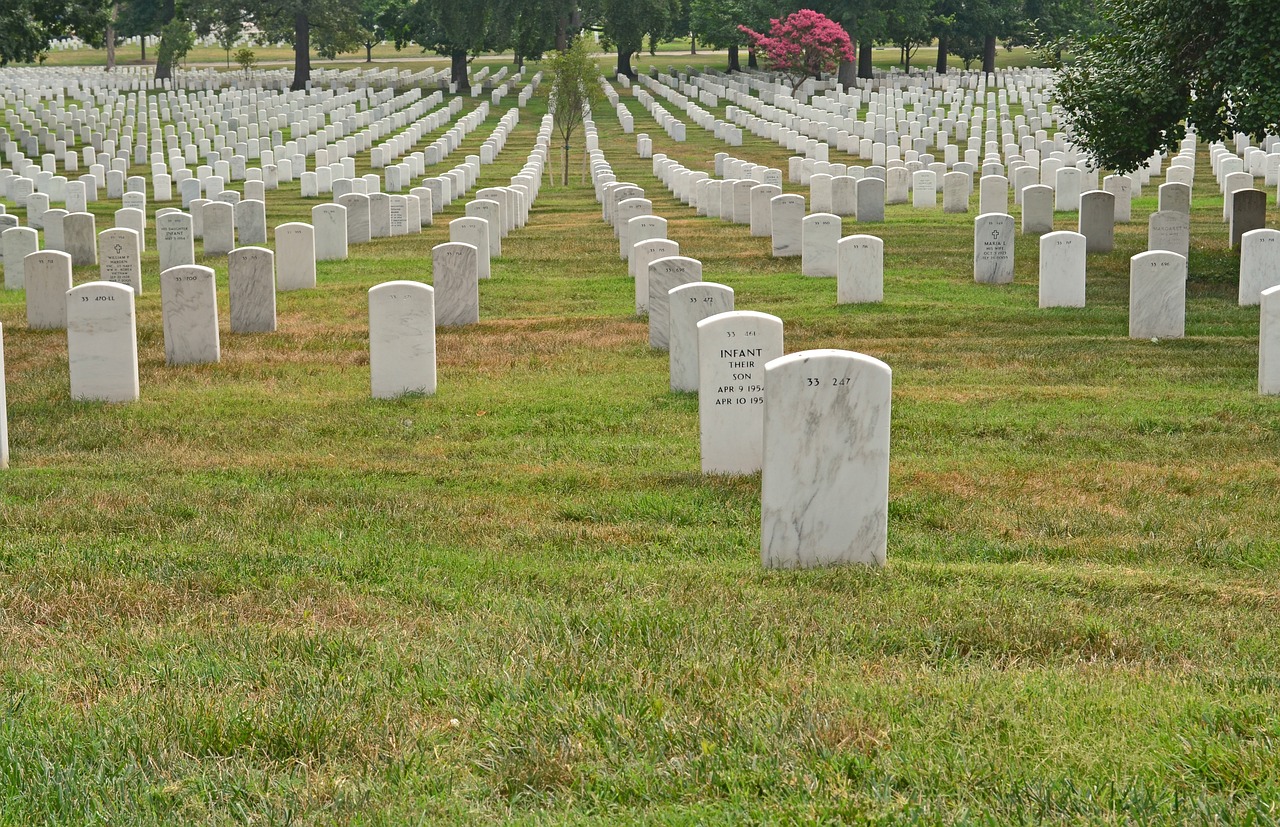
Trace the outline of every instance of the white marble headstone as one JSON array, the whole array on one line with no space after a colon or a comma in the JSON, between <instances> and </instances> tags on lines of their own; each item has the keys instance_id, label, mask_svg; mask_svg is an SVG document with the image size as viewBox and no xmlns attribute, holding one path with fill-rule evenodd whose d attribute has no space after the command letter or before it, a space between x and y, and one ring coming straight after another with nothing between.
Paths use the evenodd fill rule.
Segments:
<instances>
[{"instance_id":1,"label":"white marble headstone","mask_svg":"<svg viewBox=\"0 0 1280 827\"><path fill-rule=\"evenodd\" d=\"M670 328L669 307L669 292L678 285L701 281L702 266L699 260L681 256L672 256L654 260L649 263L648 284L649 343L651 347L664 350L668 349Z\"/></svg>"},{"instance_id":2,"label":"white marble headstone","mask_svg":"<svg viewBox=\"0 0 1280 827\"><path fill-rule=\"evenodd\" d=\"M761 555L765 568L793 568L855 563L884 565L887 546L889 456L892 373L887 364L864 354L835 350L810 350L777 358L766 365L761 510Z\"/></svg>"},{"instance_id":3,"label":"white marble headstone","mask_svg":"<svg viewBox=\"0 0 1280 827\"><path fill-rule=\"evenodd\" d=\"M1085 307L1085 300L1087 240L1082 234L1068 231L1058 231L1045 234L1040 237L1039 254L1039 307Z\"/></svg>"},{"instance_id":4,"label":"white marble headstone","mask_svg":"<svg viewBox=\"0 0 1280 827\"><path fill-rule=\"evenodd\" d=\"M766 363L783 355L783 322L778 317L753 311L735 311L718 314L698 322L699 412L702 472L712 474L750 474L760 469L763 455L764 379Z\"/></svg>"},{"instance_id":5,"label":"white marble headstone","mask_svg":"<svg viewBox=\"0 0 1280 827\"><path fill-rule=\"evenodd\" d=\"M71 398L78 401L126 402L138 400L139 382L134 292L128 285L96 280L73 288L66 294L68 351Z\"/></svg>"},{"instance_id":6,"label":"white marble headstone","mask_svg":"<svg viewBox=\"0 0 1280 827\"><path fill-rule=\"evenodd\" d=\"M884 277L883 258L883 240L872 235L856 234L839 239L837 265L837 304L879 302L883 300Z\"/></svg>"},{"instance_id":7,"label":"white marble headstone","mask_svg":"<svg viewBox=\"0 0 1280 827\"><path fill-rule=\"evenodd\" d=\"M230 314L230 329L232 333L267 333L276 331L276 298L274 264L274 253L267 248L248 246L232 250L228 256L228 291Z\"/></svg>"},{"instance_id":8,"label":"white marble headstone","mask_svg":"<svg viewBox=\"0 0 1280 827\"><path fill-rule=\"evenodd\" d=\"M414 281L391 281L369 289L370 361L372 394L373 398L394 398L408 393L435 394L436 387L435 303L433 287Z\"/></svg>"},{"instance_id":9,"label":"white marble headstone","mask_svg":"<svg viewBox=\"0 0 1280 827\"><path fill-rule=\"evenodd\" d=\"M220 359L220 352L215 273L211 268L192 264L176 266L165 270L160 274L162 315L166 364L171 366L187 364L217 363Z\"/></svg>"},{"instance_id":10,"label":"white marble headstone","mask_svg":"<svg viewBox=\"0 0 1280 827\"><path fill-rule=\"evenodd\" d=\"M1150 251L1132 256L1130 268L1129 338L1182 338L1185 334L1185 307L1187 264L1186 258L1176 253L1165 251Z\"/></svg>"},{"instance_id":11,"label":"white marble headstone","mask_svg":"<svg viewBox=\"0 0 1280 827\"><path fill-rule=\"evenodd\" d=\"M141 267L138 234L136 230L125 228L112 228L99 233L98 244L98 256L100 276L101 281L118 283L131 286L136 293L142 293Z\"/></svg>"},{"instance_id":12,"label":"white marble headstone","mask_svg":"<svg viewBox=\"0 0 1280 827\"><path fill-rule=\"evenodd\" d=\"M991 213L980 215L975 219L973 265L975 282L987 284L1003 284L1012 283L1014 276L1014 218L1006 214Z\"/></svg>"},{"instance_id":13,"label":"white marble headstone","mask_svg":"<svg viewBox=\"0 0 1280 827\"><path fill-rule=\"evenodd\" d=\"M27 320L29 329L57 329L62 330L66 328L66 293L73 287L72 262L69 254L58 251L39 251L28 255L24 262Z\"/></svg>"},{"instance_id":14,"label":"white marble headstone","mask_svg":"<svg viewBox=\"0 0 1280 827\"><path fill-rule=\"evenodd\" d=\"M433 278L436 300L436 323L438 327L460 326L477 323L479 319L479 303L477 250L475 246L459 242L449 242L437 245L432 250Z\"/></svg>"},{"instance_id":15,"label":"white marble headstone","mask_svg":"<svg viewBox=\"0 0 1280 827\"><path fill-rule=\"evenodd\" d=\"M670 321L669 340L669 361L670 389L674 392L697 391L699 387L698 376L699 359L698 352L698 322L713 315L734 310L734 294L732 289L724 285L711 282L692 282L675 287L669 292L668 303Z\"/></svg>"}]
</instances>

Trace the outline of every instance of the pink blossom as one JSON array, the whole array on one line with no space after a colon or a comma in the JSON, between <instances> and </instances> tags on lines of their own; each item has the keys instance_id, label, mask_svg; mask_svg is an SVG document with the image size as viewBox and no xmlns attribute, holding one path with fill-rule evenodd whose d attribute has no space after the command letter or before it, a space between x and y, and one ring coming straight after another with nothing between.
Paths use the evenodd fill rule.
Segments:
<instances>
[{"instance_id":1,"label":"pink blossom","mask_svg":"<svg viewBox=\"0 0 1280 827\"><path fill-rule=\"evenodd\" d=\"M767 36L743 26L738 29L748 36L768 69L788 75L793 81L793 90L799 86L805 79L836 71L841 61L853 61L854 51L849 36L839 24L822 14L808 9L802 9L781 20L772 18L770 32Z\"/></svg>"}]
</instances>

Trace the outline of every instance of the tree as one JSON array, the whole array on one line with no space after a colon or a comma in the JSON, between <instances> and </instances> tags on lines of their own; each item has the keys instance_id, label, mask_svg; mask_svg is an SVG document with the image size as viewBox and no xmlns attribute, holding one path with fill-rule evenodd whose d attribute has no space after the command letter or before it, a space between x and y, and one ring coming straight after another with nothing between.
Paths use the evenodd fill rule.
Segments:
<instances>
[{"instance_id":1,"label":"tree","mask_svg":"<svg viewBox=\"0 0 1280 827\"><path fill-rule=\"evenodd\" d=\"M74 34L101 47L105 41L105 34L110 18L111 5L103 0L0 0L0 66L13 62L31 62L43 58L49 44L53 39Z\"/></svg>"},{"instance_id":2,"label":"tree","mask_svg":"<svg viewBox=\"0 0 1280 827\"><path fill-rule=\"evenodd\" d=\"M246 47L237 51L235 57L237 63L244 72L247 80L250 76L253 69L257 64L257 59L253 50Z\"/></svg>"},{"instance_id":3,"label":"tree","mask_svg":"<svg viewBox=\"0 0 1280 827\"><path fill-rule=\"evenodd\" d=\"M605 47L616 50L617 56L616 73L634 79L637 75L631 65L632 57L641 51L646 37L652 33L661 33L668 30L669 22L677 13L678 0L590 0L589 4L584 6L585 17L591 22L588 27L600 32Z\"/></svg>"},{"instance_id":4,"label":"tree","mask_svg":"<svg viewBox=\"0 0 1280 827\"><path fill-rule=\"evenodd\" d=\"M591 56L586 39L579 36L566 51L555 53L546 66L551 80L545 86L556 129L562 140L563 160L562 185L568 185L568 166L572 136L583 121L586 108L600 99L602 95L599 84L599 70Z\"/></svg>"},{"instance_id":5,"label":"tree","mask_svg":"<svg viewBox=\"0 0 1280 827\"><path fill-rule=\"evenodd\" d=\"M911 59L919 48L933 39L934 25L932 0L899 0L888 14L886 24L886 40L899 47L903 68L909 71Z\"/></svg>"},{"instance_id":6,"label":"tree","mask_svg":"<svg viewBox=\"0 0 1280 827\"><path fill-rule=\"evenodd\" d=\"M774 5L761 0L690 0L689 21L692 33L704 44L714 49L728 49L728 72L740 71L739 48L747 44L750 40L738 27L742 25L754 28L763 28L769 21L769 14Z\"/></svg>"},{"instance_id":7,"label":"tree","mask_svg":"<svg viewBox=\"0 0 1280 827\"><path fill-rule=\"evenodd\" d=\"M179 65L195 42L195 34L190 23L185 19L173 19L162 30L160 44L157 55L157 66L156 79L161 79L161 67L165 67L164 79L168 79L172 84L172 72Z\"/></svg>"},{"instance_id":8,"label":"tree","mask_svg":"<svg viewBox=\"0 0 1280 827\"><path fill-rule=\"evenodd\" d=\"M217 19L212 25L212 29L220 46L225 50L227 62L227 67L230 67L232 50L239 41L244 30L245 16L243 9L233 3L227 3L220 8Z\"/></svg>"},{"instance_id":9,"label":"tree","mask_svg":"<svg viewBox=\"0 0 1280 827\"><path fill-rule=\"evenodd\" d=\"M372 63L372 49L388 38L390 31L394 30L396 20L400 11L394 0L360 0L359 11L359 39L366 51L366 63Z\"/></svg>"},{"instance_id":10,"label":"tree","mask_svg":"<svg viewBox=\"0 0 1280 827\"><path fill-rule=\"evenodd\" d=\"M837 23L820 13L805 8L781 20L772 19L770 35L766 36L743 26L742 30L764 54L766 68L783 73L791 79L793 93L805 80L836 71L841 61L852 61L854 53L849 36Z\"/></svg>"},{"instance_id":11,"label":"tree","mask_svg":"<svg viewBox=\"0 0 1280 827\"><path fill-rule=\"evenodd\" d=\"M1276 69L1276 54L1280 47L1280 6L1272 0L1109 0L1100 7L1105 28L1100 34L1063 43L1077 58L1062 71L1055 96L1065 110L1072 136L1099 166L1125 172L1138 168L1155 150L1175 151L1190 124L1202 140L1217 141L1241 132L1260 141L1269 133L1280 132L1280 73Z\"/></svg>"},{"instance_id":12,"label":"tree","mask_svg":"<svg viewBox=\"0 0 1280 827\"><path fill-rule=\"evenodd\" d=\"M451 78L460 93L467 94L470 90L468 67L470 58L483 52L503 49L507 44L502 40L503 28L498 24L503 10L502 0L413 0L399 16L395 34L396 48L401 48L410 41L416 42L425 51L430 50L451 58Z\"/></svg>"},{"instance_id":13,"label":"tree","mask_svg":"<svg viewBox=\"0 0 1280 827\"><path fill-rule=\"evenodd\" d=\"M323 57L332 59L341 53L354 50L359 44L359 7L348 0L244 0L247 13L258 29L260 42L292 41L294 45L295 69L290 89L295 91L305 89L310 80L312 39L314 34L316 51Z\"/></svg>"}]
</instances>

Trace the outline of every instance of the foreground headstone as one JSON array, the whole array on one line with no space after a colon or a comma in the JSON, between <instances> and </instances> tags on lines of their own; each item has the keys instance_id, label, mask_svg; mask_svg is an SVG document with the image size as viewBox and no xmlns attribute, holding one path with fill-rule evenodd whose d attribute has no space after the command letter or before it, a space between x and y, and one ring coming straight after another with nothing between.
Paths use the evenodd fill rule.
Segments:
<instances>
[{"instance_id":1,"label":"foreground headstone","mask_svg":"<svg viewBox=\"0 0 1280 827\"><path fill-rule=\"evenodd\" d=\"M228 288L231 332L245 334L275 332L277 323L274 260L274 254L271 250L259 247L239 247L228 254Z\"/></svg>"},{"instance_id":2,"label":"foreground headstone","mask_svg":"<svg viewBox=\"0 0 1280 827\"><path fill-rule=\"evenodd\" d=\"M277 289L281 291L288 291L310 289L316 287L316 244L314 228L309 224L298 222L279 224L275 229L276 250L278 258Z\"/></svg>"},{"instance_id":3,"label":"foreground headstone","mask_svg":"<svg viewBox=\"0 0 1280 827\"><path fill-rule=\"evenodd\" d=\"M1114 247L1115 203L1115 196L1111 193L1099 190L1087 191L1080 196L1078 223L1079 233L1085 237L1087 252L1110 252Z\"/></svg>"},{"instance_id":4,"label":"foreground headstone","mask_svg":"<svg viewBox=\"0 0 1280 827\"><path fill-rule=\"evenodd\" d=\"M373 398L395 398L408 393L434 394L436 390L435 291L431 286L413 281L393 281L377 285L369 290L369 325L371 388Z\"/></svg>"},{"instance_id":5,"label":"foreground headstone","mask_svg":"<svg viewBox=\"0 0 1280 827\"><path fill-rule=\"evenodd\" d=\"M71 212L63 220L63 250L71 256L73 266L97 266L97 243L96 218L93 214L85 212Z\"/></svg>"},{"instance_id":6,"label":"foreground headstone","mask_svg":"<svg viewBox=\"0 0 1280 827\"><path fill-rule=\"evenodd\" d=\"M763 441L765 365L783 354L783 322L778 317L752 311L733 311L713 316L698 322L699 410L702 473L711 474L750 474L760 469L763 455Z\"/></svg>"},{"instance_id":7,"label":"foreground headstone","mask_svg":"<svg viewBox=\"0 0 1280 827\"><path fill-rule=\"evenodd\" d=\"M990 213L978 216L975 220L974 235L973 269L975 282L987 284L1010 284L1014 277L1014 219L1008 214Z\"/></svg>"},{"instance_id":8,"label":"foreground headstone","mask_svg":"<svg viewBox=\"0 0 1280 827\"><path fill-rule=\"evenodd\" d=\"M864 354L835 350L810 350L784 356L767 364L765 372L764 438L761 513L761 555L765 568L798 568L855 563L883 565L887 549L888 489L892 373L887 364Z\"/></svg>"},{"instance_id":9,"label":"foreground headstone","mask_svg":"<svg viewBox=\"0 0 1280 827\"><path fill-rule=\"evenodd\" d=\"M802 196L791 194L775 196L771 201L772 256L777 257L789 257L800 256L802 252L802 230L805 211L805 204Z\"/></svg>"},{"instance_id":10,"label":"foreground headstone","mask_svg":"<svg viewBox=\"0 0 1280 827\"><path fill-rule=\"evenodd\" d=\"M649 265L657 259L679 255L680 251L678 242L665 239L652 239L637 243L633 249L630 263L635 266L635 311L637 315L645 315L648 311L649 289Z\"/></svg>"},{"instance_id":11,"label":"foreground headstone","mask_svg":"<svg viewBox=\"0 0 1280 827\"><path fill-rule=\"evenodd\" d=\"M24 261L27 320L29 329L56 329L61 330L66 328L66 295L73 285L71 256L63 252L46 250L29 254Z\"/></svg>"},{"instance_id":12,"label":"foreground headstone","mask_svg":"<svg viewBox=\"0 0 1280 827\"><path fill-rule=\"evenodd\" d=\"M1257 229L1244 234L1241 239L1241 251L1238 296L1239 306L1258 305L1262 291L1280 284L1280 230L1268 229ZM30 275L28 266L28 280Z\"/></svg>"},{"instance_id":13,"label":"foreground headstone","mask_svg":"<svg viewBox=\"0 0 1280 827\"><path fill-rule=\"evenodd\" d=\"M1132 256L1130 269L1129 338L1182 338L1185 334L1185 303L1187 268L1187 259L1176 253L1164 251L1151 251Z\"/></svg>"},{"instance_id":14,"label":"foreground headstone","mask_svg":"<svg viewBox=\"0 0 1280 827\"><path fill-rule=\"evenodd\" d=\"M98 253L100 280L131 286L136 293L141 294L142 290L140 252L137 230L125 228L112 228L99 233Z\"/></svg>"},{"instance_id":15,"label":"foreground headstone","mask_svg":"<svg viewBox=\"0 0 1280 827\"><path fill-rule=\"evenodd\" d=\"M1041 236L1039 250L1039 307L1084 307L1086 298L1086 265L1087 239L1082 234L1068 231L1056 231Z\"/></svg>"},{"instance_id":16,"label":"foreground headstone","mask_svg":"<svg viewBox=\"0 0 1280 827\"><path fill-rule=\"evenodd\" d=\"M840 239L842 224L840 217L829 213L815 213L804 218L802 222L802 274L807 276L824 277L836 277L837 246Z\"/></svg>"},{"instance_id":17,"label":"foreground headstone","mask_svg":"<svg viewBox=\"0 0 1280 827\"><path fill-rule=\"evenodd\" d=\"M433 246L432 253L433 271L432 275L436 302L436 325L440 327L458 326L479 323L479 306L477 249L473 245L457 242L449 242Z\"/></svg>"},{"instance_id":18,"label":"foreground headstone","mask_svg":"<svg viewBox=\"0 0 1280 827\"><path fill-rule=\"evenodd\" d=\"M39 250L39 236L38 231L29 227L13 227L0 233L0 251L3 255L4 271L4 285L6 290L18 290L25 288L25 260L28 255Z\"/></svg>"},{"instance_id":19,"label":"foreground headstone","mask_svg":"<svg viewBox=\"0 0 1280 827\"><path fill-rule=\"evenodd\" d=\"M80 401L129 402L139 398L139 385L134 290L127 285L96 280L74 288L66 293L68 350L71 399Z\"/></svg>"},{"instance_id":20,"label":"foreground headstone","mask_svg":"<svg viewBox=\"0 0 1280 827\"><path fill-rule=\"evenodd\" d=\"M217 201L212 201L202 206L200 212L203 229L203 247L205 256L226 256L236 246L234 216L234 206L228 203Z\"/></svg>"},{"instance_id":21,"label":"foreground headstone","mask_svg":"<svg viewBox=\"0 0 1280 827\"><path fill-rule=\"evenodd\" d=\"M193 226L191 216L181 212L173 212L160 215L156 220L156 245L159 257L161 272L178 266L191 265L195 263Z\"/></svg>"},{"instance_id":22,"label":"foreground headstone","mask_svg":"<svg viewBox=\"0 0 1280 827\"><path fill-rule=\"evenodd\" d=\"M1260 295L1260 322L1258 380L1259 393L1266 395L1280 395L1280 285L1263 290Z\"/></svg>"},{"instance_id":23,"label":"foreground headstone","mask_svg":"<svg viewBox=\"0 0 1280 827\"><path fill-rule=\"evenodd\" d=\"M649 343L651 347L664 350L668 349L670 325L669 306L669 294L672 289L681 285L701 281L702 266L699 260L681 256L672 256L652 261L649 266L648 287Z\"/></svg>"},{"instance_id":24,"label":"foreground headstone","mask_svg":"<svg viewBox=\"0 0 1280 827\"><path fill-rule=\"evenodd\" d=\"M315 257L317 261L346 260L348 255L347 221L346 208L338 204L324 204L312 208L312 224L315 230Z\"/></svg>"},{"instance_id":25,"label":"foreground headstone","mask_svg":"<svg viewBox=\"0 0 1280 827\"><path fill-rule=\"evenodd\" d=\"M1244 233L1263 228L1265 224L1267 199L1265 191L1253 189L1242 189L1230 194L1232 205L1230 220L1229 245L1233 248L1239 245Z\"/></svg>"},{"instance_id":26,"label":"foreground headstone","mask_svg":"<svg viewBox=\"0 0 1280 827\"><path fill-rule=\"evenodd\" d=\"M1162 250L1176 253L1185 257L1189 254L1190 227L1188 214L1178 211L1158 211L1149 215L1148 222L1148 251Z\"/></svg>"},{"instance_id":27,"label":"foreground headstone","mask_svg":"<svg viewBox=\"0 0 1280 827\"><path fill-rule=\"evenodd\" d=\"M1054 192L1052 187L1039 184L1028 186L1022 190L1022 233L1027 235L1034 234L1041 234L1053 231L1053 206Z\"/></svg>"},{"instance_id":28,"label":"foreground headstone","mask_svg":"<svg viewBox=\"0 0 1280 827\"><path fill-rule=\"evenodd\" d=\"M668 301L670 322L669 341L669 363L670 389L674 392L698 391L699 385L698 323L705 318L734 310L734 293L731 287L711 282L693 282L675 287L669 293Z\"/></svg>"},{"instance_id":29,"label":"foreground headstone","mask_svg":"<svg viewBox=\"0 0 1280 827\"><path fill-rule=\"evenodd\" d=\"M491 274L490 252L489 245L489 225L486 219L478 217L460 217L449 221L449 236L451 242L461 242L475 247L477 251L477 262L478 278L483 279L489 279Z\"/></svg>"},{"instance_id":30,"label":"foreground headstone","mask_svg":"<svg viewBox=\"0 0 1280 827\"><path fill-rule=\"evenodd\" d=\"M7 416L7 403L5 385L5 374L3 340L3 326L0 324L0 470L8 469L9 465L9 450Z\"/></svg>"},{"instance_id":31,"label":"foreground headstone","mask_svg":"<svg viewBox=\"0 0 1280 827\"><path fill-rule=\"evenodd\" d=\"M883 300L884 271L883 264L883 240L871 235L859 234L846 237L838 241L837 280L837 304L879 302Z\"/></svg>"},{"instance_id":32,"label":"foreground headstone","mask_svg":"<svg viewBox=\"0 0 1280 827\"><path fill-rule=\"evenodd\" d=\"M160 275L163 328L166 363L171 366L190 364L218 363L220 359L220 352L215 273L211 268L192 264L178 266L164 270Z\"/></svg>"}]
</instances>

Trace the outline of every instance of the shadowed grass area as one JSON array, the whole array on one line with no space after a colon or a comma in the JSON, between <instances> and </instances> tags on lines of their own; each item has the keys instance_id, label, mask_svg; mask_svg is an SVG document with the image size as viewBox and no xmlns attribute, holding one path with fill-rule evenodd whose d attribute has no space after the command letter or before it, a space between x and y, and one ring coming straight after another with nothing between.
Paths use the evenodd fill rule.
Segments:
<instances>
[{"instance_id":1,"label":"shadowed grass area","mask_svg":"<svg viewBox=\"0 0 1280 827\"><path fill-rule=\"evenodd\" d=\"M1207 158L1199 160L1185 341L1127 340L1128 256L1142 250L1158 178L1142 192L1112 254L1090 256L1087 309L1036 309L1036 239L1019 236L1014 285L978 286L971 279L972 218L890 206L887 224L844 226L885 238L885 303L837 307L834 280L800 277L798 259L774 260L745 227L699 217L664 191L607 108L598 110L601 145L618 176L643 186L683 251L736 291L737 306L783 317L788 351L835 346L872 353L895 369L887 568L771 573L759 568L759 479L700 476L696 398L667 393L667 354L649 351L644 321L632 316L633 285L588 186L547 178L528 227L511 233L481 290L481 324L438 332L439 393L387 402L369 399L366 289L387 279L430 279L430 252L463 209L457 202L420 236L353 246L350 261L320 263L318 290L280 294L277 335L229 334L224 259L205 260L218 271L224 359L218 366L164 367L156 252L147 251L138 314L142 401L122 407L69 402L64 335L26 330L22 293L1 293L13 466L0 481L0 823L922 823L1273 823L1280 784L1276 609L1280 607L1275 501L1280 403L1256 395L1257 311L1235 306L1234 267ZM724 146L691 124L688 143L673 144L632 98L623 98L658 151L705 171ZM506 182L530 152L543 104L536 100L480 185ZM269 223L310 219L296 183L269 195ZM785 169L786 151L750 136L733 154ZM507 107L501 105L446 163L474 152ZM96 203L99 230L110 225L111 204Z\"/></svg>"}]
</instances>

